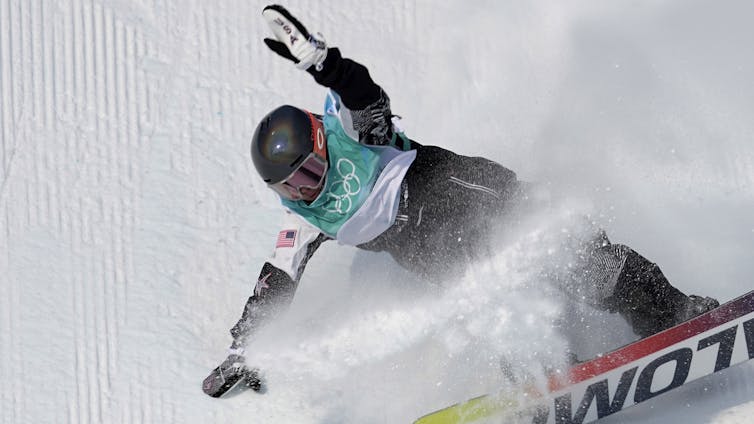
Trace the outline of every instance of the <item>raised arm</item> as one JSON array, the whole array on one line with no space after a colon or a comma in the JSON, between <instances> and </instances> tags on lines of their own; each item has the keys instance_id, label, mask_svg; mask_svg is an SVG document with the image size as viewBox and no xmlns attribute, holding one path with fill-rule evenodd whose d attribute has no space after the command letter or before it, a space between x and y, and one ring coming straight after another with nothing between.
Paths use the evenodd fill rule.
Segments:
<instances>
[{"instance_id":1,"label":"raised arm","mask_svg":"<svg viewBox=\"0 0 754 424\"><path fill-rule=\"evenodd\" d=\"M353 128L359 133L359 142L372 145L393 145L403 151L415 147L417 143L395 135L392 120L393 116L388 95L372 79L366 67L350 59L342 57L338 48L328 48L322 36L312 34L282 6L272 5L265 8L262 14L268 22L276 39L264 39L265 43L277 54L296 63L297 67L305 70L313 76L316 82L335 91L351 114Z\"/></svg>"}]
</instances>

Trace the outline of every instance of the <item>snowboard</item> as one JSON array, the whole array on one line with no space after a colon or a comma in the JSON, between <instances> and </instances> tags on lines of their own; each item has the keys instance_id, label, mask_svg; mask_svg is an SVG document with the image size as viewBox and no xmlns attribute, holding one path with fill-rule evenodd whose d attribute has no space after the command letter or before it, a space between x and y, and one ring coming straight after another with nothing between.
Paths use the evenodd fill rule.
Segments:
<instances>
[{"instance_id":1,"label":"snowboard","mask_svg":"<svg viewBox=\"0 0 754 424\"><path fill-rule=\"evenodd\" d=\"M592 422L653 398L690 382L745 362L754 358L754 290L710 311L668 329L582 363L576 364L565 372L550 374L545 391L531 387L480 396L426 415L416 420L413 424L450 424L471 423L484 419L500 422L518 422L536 424L579 424Z\"/></svg>"}]
</instances>

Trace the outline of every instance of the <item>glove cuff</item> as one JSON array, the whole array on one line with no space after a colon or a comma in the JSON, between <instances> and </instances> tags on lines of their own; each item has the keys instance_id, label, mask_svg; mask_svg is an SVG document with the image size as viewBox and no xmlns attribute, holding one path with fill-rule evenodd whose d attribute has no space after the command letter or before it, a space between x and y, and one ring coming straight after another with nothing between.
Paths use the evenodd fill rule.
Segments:
<instances>
[{"instance_id":1,"label":"glove cuff","mask_svg":"<svg viewBox=\"0 0 754 424\"><path fill-rule=\"evenodd\" d=\"M319 33L316 35L311 35L305 44L298 49L297 54L294 53L299 61L296 65L297 69L306 70L313 66L316 71L321 71L327 56L328 51L326 42L323 36Z\"/></svg>"}]
</instances>

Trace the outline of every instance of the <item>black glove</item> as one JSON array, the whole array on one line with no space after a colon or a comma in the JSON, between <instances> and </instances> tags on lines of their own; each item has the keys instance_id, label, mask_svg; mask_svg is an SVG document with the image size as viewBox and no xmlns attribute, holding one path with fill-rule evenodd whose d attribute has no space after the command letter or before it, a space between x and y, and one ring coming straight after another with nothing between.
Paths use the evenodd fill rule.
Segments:
<instances>
[{"instance_id":1,"label":"black glove","mask_svg":"<svg viewBox=\"0 0 754 424\"><path fill-rule=\"evenodd\" d=\"M239 392L248 387L257 392L263 392L263 386L260 374L258 369L248 368L245 363L245 359L240 353L231 353L224 362L216 368L204 379L202 389L208 395L216 398L225 397Z\"/></svg>"},{"instance_id":2,"label":"black glove","mask_svg":"<svg viewBox=\"0 0 754 424\"><path fill-rule=\"evenodd\" d=\"M282 6L276 5L269 5L264 8L262 14L267 21L276 39L265 38L264 42L269 48L279 55L296 63L298 68L306 70L313 66L318 71L322 69L322 64L327 56L327 46L321 34L315 35L310 34L306 28Z\"/></svg>"}]
</instances>

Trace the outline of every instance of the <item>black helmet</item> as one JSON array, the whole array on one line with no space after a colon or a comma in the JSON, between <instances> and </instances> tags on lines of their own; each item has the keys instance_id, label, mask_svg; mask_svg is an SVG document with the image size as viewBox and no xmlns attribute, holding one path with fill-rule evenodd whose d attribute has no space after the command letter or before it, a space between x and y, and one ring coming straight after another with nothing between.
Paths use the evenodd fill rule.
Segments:
<instances>
[{"instance_id":1,"label":"black helmet","mask_svg":"<svg viewBox=\"0 0 754 424\"><path fill-rule=\"evenodd\" d=\"M324 165L315 167L314 173L325 172L326 168L326 141L323 124L315 115L307 111L288 105L284 105L274 110L264 117L254 132L251 143L251 157L256 169L259 174L268 185L273 186L286 180L299 169L303 162L312 155ZM311 174L311 167L307 165L303 171ZM323 176L308 175L312 181Z\"/></svg>"},{"instance_id":2,"label":"black helmet","mask_svg":"<svg viewBox=\"0 0 754 424\"><path fill-rule=\"evenodd\" d=\"M251 158L257 171L267 185L283 197L292 200L312 200L322 187L327 171L327 143L324 126L319 118L310 112L291 106L286 105L275 109L262 119L251 140Z\"/></svg>"}]
</instances>

